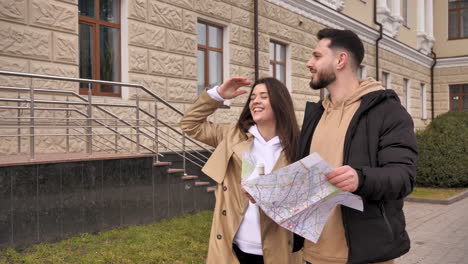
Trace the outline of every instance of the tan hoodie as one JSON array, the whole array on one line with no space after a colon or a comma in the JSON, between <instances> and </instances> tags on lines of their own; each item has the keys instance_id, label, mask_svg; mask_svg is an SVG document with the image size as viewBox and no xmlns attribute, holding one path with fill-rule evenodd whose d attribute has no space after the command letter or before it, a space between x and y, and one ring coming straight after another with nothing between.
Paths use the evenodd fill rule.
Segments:
<instances>
[{"instance_id":1,"label":"tan hoodie","mask_svg":"<svg viewBox=\"0 0 468 264\"><path fill-rule=\"evenodd\" d=\"M380 83L371 78L368 78L364 80L360 80L360 87L356 90L339 105L334 105L328 96L322 103L325 110L314 132L311 144L310 153L317 152L328 164L334 168L343 166L343 155L345 135L352 118L360 105L361 97L371 92L384 89ZM319 239L316 244L306 239L304 247L304 259L314 264L339 264L346 263L348 255L348 250L343 226L340 206L336 206L332 212L325 226Z\"/></svg>"}]
</instances>

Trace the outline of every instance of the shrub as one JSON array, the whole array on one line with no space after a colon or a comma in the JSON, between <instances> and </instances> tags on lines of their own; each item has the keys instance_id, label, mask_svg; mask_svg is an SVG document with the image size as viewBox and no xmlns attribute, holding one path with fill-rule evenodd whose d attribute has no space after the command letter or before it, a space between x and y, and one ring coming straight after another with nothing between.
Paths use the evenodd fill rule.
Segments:
<instances>
[{"instance_id":1,"label":"shrub","mask_svg":"<svg viewBox=\"0 0 468 264\"><path fill-rule=\"evenodd\" d=\"M434 187L442 187L446 188L453 187L468 187L468 112L450 112L439 116L432 121L425 130L416 132L419 150L419 155L417 165L417 171L416 184L419 186Z\"/></svg>"}]
</instances>

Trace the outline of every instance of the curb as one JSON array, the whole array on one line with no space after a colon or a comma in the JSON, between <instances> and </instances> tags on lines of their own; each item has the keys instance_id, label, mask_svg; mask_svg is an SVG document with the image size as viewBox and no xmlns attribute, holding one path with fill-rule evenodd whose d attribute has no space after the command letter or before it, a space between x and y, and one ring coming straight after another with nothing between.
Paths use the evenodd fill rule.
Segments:
<instances>
[{"instance_id":1,"label":"curb","mask_svg":"<svg viewBox=\"0 0 468 264\"><path fill-rule=\"evenodd\" d=\"M450 199L435 199L427 198L411 197L407 197L403 200L410 202L428 203L433 204L441 204L448 205L468 197L468 190L465 190L465 191L449 198Z\"/></svg>"}]
</instances>

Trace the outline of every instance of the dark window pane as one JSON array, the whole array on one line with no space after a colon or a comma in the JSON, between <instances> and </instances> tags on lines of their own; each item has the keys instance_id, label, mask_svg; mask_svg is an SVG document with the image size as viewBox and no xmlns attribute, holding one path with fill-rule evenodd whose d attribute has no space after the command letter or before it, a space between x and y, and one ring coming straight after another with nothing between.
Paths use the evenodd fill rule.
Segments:
<instances>
[{"instance_id":1,"label":"dark window pane","mask_svg":"<svg viewBox=\"0 0 468 264\"><path fill-rule=\"evenodd\" d=\"M285 46L280 44L276 44L276 61L285 62Z\"/></svg>"},{"instance_id":2,"label":"dark window pane","mask_svg":"<svg viewBox=\"0 0 468 264\"><path fill-rule=\"evenodd\" d=\"M468 84L464 84L466 85L463 85L463 92L464 94L468 94Z\"/></svg>"},{"instance_id":3,"label":"dark window pane","mask_svg":"<svg viewBox=\"0 0 468 264\"><path fill-rule=\"evenodd\" d=\"M460 93L460 85L450 85L449 87L451 95L452 94L456 94Z\"/></svg>"},{"instance_id":4,"label":"dark window pane","mask_svg":"<svg viewBox=\"0 0 468 264\"><path fill-rule=\"evenodd\" d=\"M458 8L459 4L458 0L449 0L449 9Z\"/></svg>"},{"instance_id":5,"label":"dark window pane","mask_svg":"<svg viewBox=\"0 0 468 264\"><path fill-rule=\"evenodd\" d=\"M200 50L198 50L197 55L197 77L198 83L197 81L198 90L198 94L200 94L204 91L205 87L205 74L204 76L205 70L205 52Z\"/></svg>"},{"instance_id":6,"label":"dark window pane","mask_svg":"<svg viewBox=\"0 0 468 264\"><path fill-rule=\"evenodd\" d=\"M280 64L277 64L276 67L276 78L282 82L285 83L285 66Z\"/></svg>"},{"instance_id":7,"label":"dark window pane","mask_svg":"<svg viewBox=\"0 0 468 264\"><path fill-rule=\"evenodd\" d=\"M460 25L460 32L461 36L459 37L468 37L468 7L467 9L461 10Z\"/></svg>"},{"instance_id":8,"label":"dark window pane","mask_svg":"<svg viewBox=\"0 0 468 264\"><path fill-rule=\"evenodd\" d=\"M80 63L79 68L80 74L80 78L89 79L93 79L93 56L94 52L93 47L94 43L93 34L93 27L89 25L83 24L79 24L79 36L80 36L79 40L80 56L79 55ZM88 84L84 83L80 83L80 87L87 88Z\"/></svg>"},{"instance_id":9,"label":"dark window pane","mask_svg":"<svg viewBox=\"0 0 468 264\"><path fill-rule=\"evenodd\" d=\"M459 7L468 7L468 0L462 0L460 4L461 6Z\"/></svg>"},{"instance_id":10,"label":"dark window pane","mask_svg":"<svg viewBox=\"0 0 468 264\"><path fill-rule=\"evenodd\" d=\"M100 74L101 80L114 81L119 81L120 77L119 70L120 57L119 38L119 29L109 27L101 25L100 28ZM120 88L116 86L117 87L107 88L108 92L113 92L118 93Z\"/></svg>"},{"instance_id":11,"label":"dark window pane","mask_svg":"<svg viewBox=\"0 0 468 264\"><path fill-rule=\"evenodd\" d=\"M197 27L198 43L198 44L202 45L206 45L206 25L204 24L198 23Z\"/></svg>"},{"instance_id":12,"label":"dark window pane","mask_svg":"<svg viewBox=\"0 0 468 264\"><path fill-rule=\"evenodd\" d=\"M113 23L119 23L120 19L119 18L119 0L100 0L99 5L100 3L100 20L104 20Z\"/></svg>"},{"instance_id":13,"label":"dark window pane","mask_svg":"<svg viewBox=\"0 0 468 264\"><path fill-rule=\"evenodd\" d=\"M459 96L451 96L451 111L456 111L458 110Z\"/></svg>"},{"instance_id":14,"label":"dark window pane","mask_svg":"<svg viewBox=\"0 0 468 264\"><path fill-rule=\"evenodd\" d=\"M216 85L218 85L222 83L222 54L219 52L209 51L209 86L212 87Z\"/></svg>"},{"instance_id":15,"label":"dark window pane","mask_svg":"<svg viewBox=\"0 0 468 264\"><path fill-rule=\"evenodd\" d=\"M209 27L209 46L211 47L218 48L222 48L222 29L216 27L210 26Z\"/></svg>"},{"instance_id":16,"label":"dark window pane","mask_svg":"<svg viewBox=\"0 0 468 264\"><path fill-rule=\"evenodd\" d=\"M85 16L95 18L95 1L93 0L79 0L79 11L81 16Z\"/></svg>"},{"instance_id":17,"label":"dark window pane","mask_svg":"<svg viewBox=\"0 0 468 264\"><path fill-rule=\"evenodd\" d=\"M468 96L464 96L461 98L463 98L462 102L463 106L462 107L462 111L468 111Z\"/></svg>"},{"instance_id":18,"label":"dark window pane","mask_svg":"<svg viewBox=\"0 0 468 264\"><path fill-rule=\"evenodd\" d=\"M450 12L449 15L449 38L453 38L458 37L458 31L457 22L458 24L457 12Z\"/></svg>"}]
</instances>

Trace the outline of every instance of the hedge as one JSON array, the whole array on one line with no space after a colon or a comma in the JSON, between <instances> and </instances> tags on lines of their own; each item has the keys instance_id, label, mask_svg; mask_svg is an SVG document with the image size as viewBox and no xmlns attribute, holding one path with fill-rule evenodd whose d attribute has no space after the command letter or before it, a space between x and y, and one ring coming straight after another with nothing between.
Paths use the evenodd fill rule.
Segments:
<instances>
[{"instance_id":1,"label":"hedge","mask_svg":"<svg viewBox=\"0 0 468 264\"><path fill-rule=\"evenodd\" d=\"M449 112L439 116L432 121L425 130L419 131L416 133L419 151L419 155L417 165L417 172L416 183L418 186L447 188L458 187L468 187L468 112Z\"/></svg>"}]
</instances>

